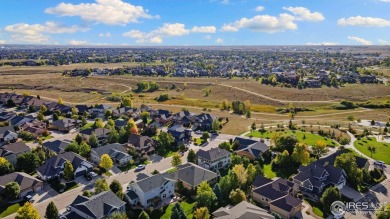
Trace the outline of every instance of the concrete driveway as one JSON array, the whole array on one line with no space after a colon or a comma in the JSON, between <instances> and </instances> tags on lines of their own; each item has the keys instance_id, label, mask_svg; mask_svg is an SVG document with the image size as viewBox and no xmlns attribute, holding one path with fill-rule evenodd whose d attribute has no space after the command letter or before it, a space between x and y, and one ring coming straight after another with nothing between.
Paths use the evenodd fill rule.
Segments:
<instances>
[{"instance_id":1,"label":"concrete driveway","mask_svg":"<svg viewBox=\"0 0 390 219\"><path fill-rule=\"evenodd\" d=\"M353 200L353 201L357 201L363 198L365 196L361 193L360 193L356 190L347 185L345 185L340 191L342 194L343 195Z\"/></svg>"}]
</instances>

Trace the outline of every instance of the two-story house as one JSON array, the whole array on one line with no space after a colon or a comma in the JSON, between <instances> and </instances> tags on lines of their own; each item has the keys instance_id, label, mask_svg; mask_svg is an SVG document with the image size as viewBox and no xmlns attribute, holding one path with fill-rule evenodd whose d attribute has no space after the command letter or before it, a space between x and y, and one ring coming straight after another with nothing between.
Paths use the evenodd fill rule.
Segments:
<instances>
[{"instance_id":1,"label":"two-story house","mask_svg":"<svg viewBox=\"0 0 390 219\"><path fill-rule=\"evenodd\" d=\"M2 193L5 188L6 185L11 182L15 182L19 184L20 188L20 192L18 196L23 197L30 193L35 192L41 191L43 188L43 182L28 174L23 172L14 172L1 176L0 179L0 193Z\"/></svg>"},{"instance_id":2,"label":"two-story house","mask_svg":"<svg viewBox=\"0 0 390 219\"><path fill-rule=\"evenodd\" d=\"M267 145L263 142L257 140L245 138L243 137L236 137L233 142L237 142L239 145L238 149L235 151L237 155L245 157L251 160L255 160L259 158L263 155L263 153L270 149L268 145Z\"/></svg>"},{"instance_id":3,"label":"two-story house","mask_svg":"<svg viewBox=\"0 0 390 219\"><path fill-rule=\"evenodd\" d=\"M99 146L100 145L104 145L107 141L109 137L110 129L102 128L98 128L94 129L88 129L82 130L79 132L84 140L88 140L91 135L93 134L97 137Z\"/></svg>"},{"instance_id":4,"label":"two-story house","mask_svg":"<svg viewBox=\"0 0 390 219\"><path fill-rule=\"evenodd\" d=\"M202 113L200 114L195 116L194 127L194 129L198 129L204 131L211 131L212 129L212 124L215 119L217 119L216 117L211 115L207 113Z\"/></svg>"},{"instance_id":5,"label":"two-story house","mask_svg":"<svg viewBox=\"0 0 390 219\"><path fill-rule=\"evenodd\" d=\"M18 135L12 126L6 126L4 127L0 127L0 146L17 140L18 139Z\"/></svg>"},{"instance_id":6,"label":"two-story house","mask_svg":"<svg viewBox=\"0 0 390 219\"><path fill-rule=\"evenodd\" d=\"M169 128L168 129L168 133L170 133L175 139L177 144L179 145L179 144L188 142L191 138L191 136L192 130L184 127L183 125L175 125Z\"/></svg>"},{"instance_id":7,"label":"two-story house","mask_svg":"<svg viewBox=\"0 0 390 219\"><path fill-rule=\"evenodd\" d=\"M197 160L197 164L202 167L214 171L219 169L228 167L230 163L230 152L224 149L218 148L212 148L211 150L205 151L201 149L196 153Z\"/></svg>"},{"instance_id":8,"label":"two-story house","mask_svg":"<svg viewBox=\"0 0 390 219\"><path fill-rule=\"evenodd\" d=\"M90 157L91 161L99 165L101 157L104 154L108 154L111 158L117 165L122 166L129 164L130 160L132 160L132 156L127 153L123 145L118 143L112 143L114 144L109 144L95 148L92 148L90 153Z\"/></svg>"},{"instance_id":9,"label":"two-story house","mask_svg":"<svg viewBox=\"0 0 390 219\"><path fill-rule=\"evenodd\" d=\"M15 166L17 161L17 157L22 154L28 152L32 150L23 142L16 142L4 146L0 148L0 157L3 157L8 160L11 164Z\"/></svg>"}]
</instances>

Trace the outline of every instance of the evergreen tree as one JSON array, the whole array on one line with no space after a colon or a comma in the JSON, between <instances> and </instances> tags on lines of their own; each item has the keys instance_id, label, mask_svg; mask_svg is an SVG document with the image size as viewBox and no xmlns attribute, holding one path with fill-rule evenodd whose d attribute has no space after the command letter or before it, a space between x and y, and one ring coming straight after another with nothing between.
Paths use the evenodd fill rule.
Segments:
<instances>
[{"instance_id":1,"label":"evergreen tree","mask_svg":"<svg viewBox=\"0 0 390 219\"><path fill-rule=\"evenodd\" d=\"M50 219L58 219L59 213L58 215L58 210L55 204L51 201L47 207L46 209L45 218Z\"/></svg>"}]
</instances>

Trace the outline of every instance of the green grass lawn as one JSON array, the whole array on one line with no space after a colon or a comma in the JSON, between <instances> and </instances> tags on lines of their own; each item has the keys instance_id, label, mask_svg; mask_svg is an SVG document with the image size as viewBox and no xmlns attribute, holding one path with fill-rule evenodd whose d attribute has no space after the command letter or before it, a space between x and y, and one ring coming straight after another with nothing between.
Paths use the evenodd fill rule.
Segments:
<instances>
[{"instance_id":1,"label":"green grass lawn","mask_svg":"<svg viewBox=\"0 0 390 219\"><path fill-rule=\"evenodd\" d=\"M370 157L371 157L371 152L368 150L368 146L373 146L376 148L376 152L372 153L372 157L373 159L382 161L386 163L386 164L390 164L390 143L378 142L377 142L376 138L371 137L369 138L363 138L360 140L355 141L354 144L355 148L357 149L364 154Z\"/></svg>"},{"instance_id":2,"label":"green grass lawn","mask_svg":"<svg viewBox=\"0 0 390 219\"><path fill-rule=\"evenodd\" d=\"M92 127L94 123L87 123L87 124L81 127L80 130L83 130L87 129L92 128Z\"/></svg>"},{"instance_id":3,"label":"green grass lawn","mask_svg":"<svg viewBox=\"0 0 390 219\"><path fill-rule=\"evenodd\" d=\"M322 206L321 203L312 201L310 200L305 199L305 201L309 203L312 207L313 213L317 215L317 216L324 217L324 214L322 210Z\"/></svg>"},{"instance_id":4,"label":"green grass lawn","mask_svg":"<svg viewBox=\"0 0 390 219\"><path fill-rule=\"evenodd\" d=\"M317 134L313 134L309 132L293 131L289 130L282 133L289 134L294 134L298 140L299 142L303 142L307 144L308 145L314 145L318 140L322 140L326 142L328 146L336 146L337 144L331 139L323 137ZM271 138L272 136L275 132L267 132L269 131L263 132L256 131L246 134L246 136L250 136L260 138ZM304 136L306 137L304 140Z\"/></svg>"},{"instance_id":5,"label":"green grass lawn","mask_svg":"<svg viewBox=\"0 0 390 219\"><path fill-rule=\"evenodd\" d=\"M198 138L193 138L194 145L195 145L199 146L204 144L206 141L202 140L204 139Z\"/></svg>"},{"instance_id":6,"label":"green grass lawn","mask_svg":"<svg viewBox=\"0 0 390 219\"><path fill-rule=\"evenodd\" d=\"M269 178L270 179L274 178L275 176L276 178L276 174L272 169L271 164L266 164L268 165L264 165L263 168L265 177Z\"/></svg>"},{"instance_id":7,"label":"green grass lawn","mask_svg":"<svg viewBox=\"0 0 390 219\"><path fill-rule=\"evenodd\" d=\"M5 204L1 206L0 207L0 218L3 218L7 216L17 212L19 208L23 206L25 202L26 201L20 201L22 202L11 204Z\"/></svg>"},{"instance_id":8,"label":"green grass lawn","mask_svg":"<svg viewBox=\"0 0 390 219\"><path fill-rule=\"evenodd\" d=\"M50 135L45 137L43 136L39 137L38 140L40 140L44 141L55 137L52 136Z\"/></svg>"},{"instance_id":9,"label":"green grass lawn","mask_svg":"<svg viewBox=\"0 0 390 219\"><path fill-rule=\"evenodd\" d=\"M174 153L178 152L178 147L176 148L166 148L168 149L162 148L158 148L157 150L157 154L166 158L169 157L173 156L174 154Z\"/></svg>"},{"instance_id":10,"label":"green grass lawn","mask_svg":"<svg viewBox=\"0 0 390 219\"><path fill-rule=\"evenodd\" d=\"M54 180L50 182L49 182L51 187L56 191L57 191L59 194L61 189L60 182L55 180ZM65 184L66 185L63 192L62 193L76 188L80 186L75 182L70 182Z\"/></svg>"},{"instance_id":11,"label":"green grass lawn","mask_svg":"<svg viewBox=\"0 0 390 219\"><path fill-rule=\"evenodd\" d=\"M177 169L178 168L174 167L169 169L165 172L169 173L172 173L177 171Z\"/></svg>"},{"instance_id":12,"label":"green grass lawn","mask_svg":"<svg viewBox=\"0 0 390 219\"><path fill-rule=\"evenodd\" d=\"M188 219L192 219L193 217L193 209L195 202L189 203L185 201L184 201L180 203L180 204L184 211ZM170 219L172 212L172 207L173 207L175 203L171 203L166 209L165 214L164 214L159 218L162 219Z\"/></svg>"}]
</instances>

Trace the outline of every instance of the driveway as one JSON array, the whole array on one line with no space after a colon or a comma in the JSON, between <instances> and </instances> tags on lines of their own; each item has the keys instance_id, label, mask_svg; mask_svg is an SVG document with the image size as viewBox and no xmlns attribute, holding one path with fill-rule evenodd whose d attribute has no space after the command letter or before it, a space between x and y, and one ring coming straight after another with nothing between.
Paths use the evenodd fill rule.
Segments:
<instances>
[{"instance_id":1,"label":"driveway","mask_svg":"<svg viewBox=\"0 0 390 219\"><path fill-rule=\"evenodd\" d=\"M357 201L363 198L365 196L354 189L350 187L347 185L345 185L340 191L343 195L353 200L353 201Z\"/></svg>"}]
</instances>

